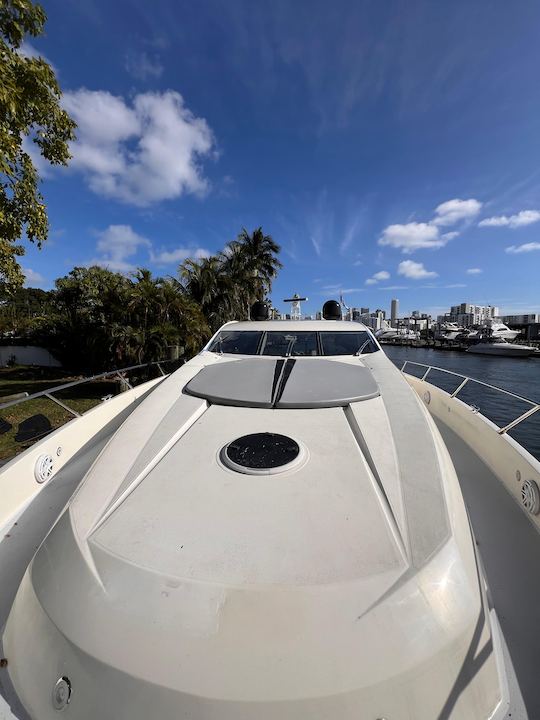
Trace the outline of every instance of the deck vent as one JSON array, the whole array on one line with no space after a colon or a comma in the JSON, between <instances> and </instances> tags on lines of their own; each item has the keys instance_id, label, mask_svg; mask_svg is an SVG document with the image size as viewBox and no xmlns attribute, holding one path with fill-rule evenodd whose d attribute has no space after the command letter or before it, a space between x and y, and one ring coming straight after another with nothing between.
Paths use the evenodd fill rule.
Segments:
<instances>
[{"instance_id":1,"label":"deck vent","mask_svg":"<svg viewBox=\"0 0 540 720\"><path fill-rule=\"evenodd\" d=\"M530 513L535 515L539 513L540 509L540 492L538 486L534 480L528 480L523 481L521 492L522 504Z\"/></svg>"},{"instance_id":2,"label":"deck vent","mask_svg":"<svg viewBox=\"0 0 540 720\"><path fill-rule=\"evenodd\" d=\"M241 437L227 444L221 451L221 460L230 469L246 474L263 475L276 473L291 469L301 463L305 456L305 452L299 443L291 438L280 434L264 432L251 434Z\"/></svg>"},{"instance_id":3,"label":"deck vent","mask_svg":"<svg viewBox=\"0 0 540 720\"><path fill-rule=\"evenodd\" d=\"M35 464L34 471L35 480L40 484L49 480L52 476L54 468L54 461L52 456L48 454L44 454L39 456Z\"/></svg>"}]
</instances>

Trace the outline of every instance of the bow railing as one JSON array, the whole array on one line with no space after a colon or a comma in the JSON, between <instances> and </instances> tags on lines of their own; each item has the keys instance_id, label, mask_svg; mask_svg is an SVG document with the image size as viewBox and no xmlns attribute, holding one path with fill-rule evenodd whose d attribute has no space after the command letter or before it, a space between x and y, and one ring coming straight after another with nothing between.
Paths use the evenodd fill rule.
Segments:
<instances>
[{"instance_id":1,"label":"bow railing","mask_svg":"<svg viewBox=\"0 0 540 720\"><path fill-rule=\"evenodd\" d=\"M33 393L21 393L6 402L0 403L0 465L6 461L70 420L79 417L97 405L152 379L166 376L185 361L181 360L163 360L129 366L78 379Z\"/></svg>"},{"instance_id":2,"label":"bow railing","mask_svg":"<svg viewBox=\"0 0 540 720\"><path fill-rule=\"evenodd\" d=\"M439 367L406 360L401 367L401 372L412 375L412 373L406 373L406 367L410 365L424 369L423 374L412 376L424 381L430 382L427 378L431 372L435 371L444 373L447 375L456 377L460 380L457 385L453 390L449 391L443 388L438 388L448 393L452 399L457 397L470 383L496 392L528 405L528 409L503 425L496 422L499 434L503 435L533 415L540 410L540 403L513 392L459 373ZM469 403L473 410L477 411L480 409L475 405Z\"/></svg>"}]
</instances>

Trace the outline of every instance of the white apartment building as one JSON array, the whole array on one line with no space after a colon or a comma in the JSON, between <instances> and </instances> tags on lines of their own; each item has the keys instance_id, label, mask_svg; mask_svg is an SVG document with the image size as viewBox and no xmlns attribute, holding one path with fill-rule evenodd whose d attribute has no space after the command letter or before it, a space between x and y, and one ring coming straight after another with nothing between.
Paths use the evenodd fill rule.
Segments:
<instances>
[{"instance_id":1,"label":"white apartment building","mask_svg":"<svg viewBox=\"0 0 540 720\"><path fill-rule=\"evenodd\" d=\"M448 315L442 316L442 321L448 321L456 323L461 326L468 327L485 324L487 320L498 317L500 309L496 306L484 306L474 305L470 303L461 303L460 305L452 306Z\"/></svg>"}]
</instances>

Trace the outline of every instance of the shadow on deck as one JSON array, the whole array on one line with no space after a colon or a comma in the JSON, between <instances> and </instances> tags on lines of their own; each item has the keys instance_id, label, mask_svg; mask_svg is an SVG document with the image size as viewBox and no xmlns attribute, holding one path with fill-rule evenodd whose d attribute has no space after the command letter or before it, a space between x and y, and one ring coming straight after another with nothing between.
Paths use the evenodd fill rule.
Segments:
<instances>
[{"instance_id":1,"label":"shadow on deck","mask_svg":"<svg viewBox=\"0 0 540 720\"><path fill-rule=\"evenodd\" d=\"M459 436L442 423L436 422L452 457L460 483L484 568L490 592L519 683L519 688L531 719L540 718L540 538L538 533L500 481ZM519 711L511 717L520 718Z\"/></svg>"}]
</instances>

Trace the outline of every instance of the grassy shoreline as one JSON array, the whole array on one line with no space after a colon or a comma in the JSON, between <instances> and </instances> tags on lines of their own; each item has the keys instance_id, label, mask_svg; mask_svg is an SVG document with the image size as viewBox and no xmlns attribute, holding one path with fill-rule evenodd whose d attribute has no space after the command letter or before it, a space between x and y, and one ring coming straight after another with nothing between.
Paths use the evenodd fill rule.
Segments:
<instances>
[{"instance_id":1,"label":"grassy shoreline","mask_svg":"<svg viewBox=\"0 0 540 720\"><path fill-rule=\"evenodd\" d=\"M38 397L0 410L0 418L12 425L11 429L0 435L0 460L6 460L18 454L33 444L34 440L19 442L15 440L20 423L35 415L44 415L49 421L52 429L56 429L73 419L73 415L50 399L45 397ZM0 368L0 406L3 396L26 392L30 395L78 380L81 376L71 374L59 368L42 368L30 366L17 366L8 368ZM62 390L54 394L57 398L81 414L101 403L104 396L118 393L118 382L116 378L98 380Z\"/></svg>"}]
</instances>

